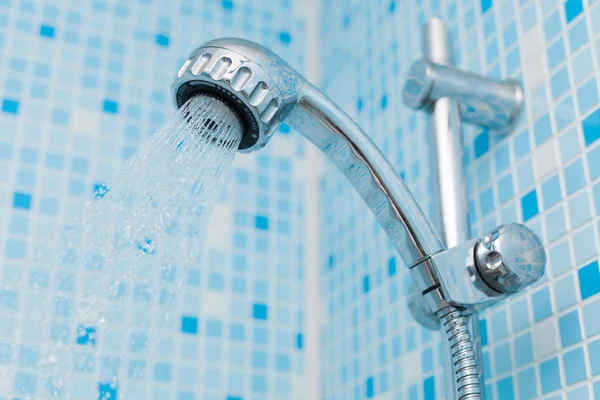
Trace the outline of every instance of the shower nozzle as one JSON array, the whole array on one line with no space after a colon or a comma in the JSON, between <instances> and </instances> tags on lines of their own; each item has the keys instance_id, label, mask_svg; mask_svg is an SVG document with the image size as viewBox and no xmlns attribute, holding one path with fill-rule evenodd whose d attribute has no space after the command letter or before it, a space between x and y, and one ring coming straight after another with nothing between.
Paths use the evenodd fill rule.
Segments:
<instances>
[{"instance_id":1,"label":"shower nozzle","mask_svg":"<svg viewBox=\"0 0 600 400\"><path fill-rule=\"evenodd\" d=\"M237 114L243 126L243 135L238 151L249 152L263 148L284 120L324 152L350 181L365 201L398 250L400 256L407 266L413 266L443 249L440 240L405 184L378 148L354 121L332 101L277 55L256 43L236 38L224 38L210 41L195 50L181 67L172 85L175 106L181 107L192 97L198 95L210 95L229 105Z\"/></svg>"},{"instance_id":2,"label":"shower nozzle","mask_svg":"<svg viewBox=\"0 0 600 400\"><path fill-rule=\"evenodd\" d=\"M238 115L243 125L243 137L238 150L247 152L263 148L290 110L298 102L298 92L305 80L297 72L278 56L258 44L246 40L234 38L224 38L207 42L193 52L180 69L172 86L174 101L177 107L181 107L190 97L200 94L209 94L215 96L228 104Z\"/></svg>"}]
</instances>

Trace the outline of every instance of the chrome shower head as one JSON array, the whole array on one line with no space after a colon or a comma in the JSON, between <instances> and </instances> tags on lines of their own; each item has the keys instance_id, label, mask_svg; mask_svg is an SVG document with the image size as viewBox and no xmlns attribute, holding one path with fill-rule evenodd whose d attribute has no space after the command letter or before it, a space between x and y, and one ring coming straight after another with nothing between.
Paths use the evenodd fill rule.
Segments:
<instances>
[{"instance_id":1,"label":"chrome shower head","mask_svg":"<svg viewBox=\"0 0 600 400\"><path fill-rule=\"evenodd\" d=\"M377 147L352 119L276 54L257 44L243 39L233 38L211 40L194 51L180 69L172 85L175 106L180 107L190 98L197 95L210 95L226 103L237 113L243 126L243 137L238 151L249 152L263 148L284 120L292 127L299 131L327 155L350 181L374 213L377 219L393 242L405 264L410 267L443 249L440 240L402 180Z\"/></svg>"},{"instance_id":2,"label":"chrome shower head","mask_svg":"<svg viewBox=\"0 0 600 400\"><path fill-rule=\"evenodd\" d=\"M239 151L248 152L264 147L291 109L298 102L299 92L305 80L297 72L278 56L260 45L243 39L233 38L223 38L210 41L195 50L185 62L178 73L172 85L172 92L176 106L181 107L190 97L200 94L208 94L218 97L229 105L238 115L243 125L243 137L239 147Z\"/></svg>"},{"instance_id":3,"label":"chrome shower head","mask_svg":"<svg viewBox=\"0 0 600 400\"><path fill-rule=\"evenodd\" d=\"M438 297L444 301L446 290L437 280L435 261L445 254L449 257L456 257L457 251L446 251L436 232L403 181L379 149L356 123L332 101L278 56L258 44L243 39L225 38L208 42L194 51L179 70L172 87L175 105L179 108L195 95L210 95L226 103L236 112L243 125L243 137L238 150L245 152L254 151L265 146L279 126L284 121L302 134L326 155L348 179L363 199L393 244L405 266L411 269L417 288L432 301ZM461 268L460 262L444 263L444 268L456 273L452 267ZM433 305L427 304L430 309L437 312Z\"/></svg>"}]
</instances>

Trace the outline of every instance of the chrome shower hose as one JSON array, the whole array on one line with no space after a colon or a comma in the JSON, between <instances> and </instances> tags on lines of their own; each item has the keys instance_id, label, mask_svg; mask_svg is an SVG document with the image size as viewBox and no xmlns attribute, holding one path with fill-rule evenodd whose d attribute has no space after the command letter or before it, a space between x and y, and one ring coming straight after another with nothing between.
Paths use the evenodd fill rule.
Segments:
<instances>
[{"instance_id":1,"label":"chrome shower hose","mask_svg":"<svg viewBox=\"0 0 600 400\"><path fill-rule=\"evenodd\" d=\"M447 306L436 313L441 321L441 328L448 340L451 353L452 366L456 391L455 395L457 400L469 400L482 399L481 388L479 374L479 368L473 342L468 330L467 321L463 315L461 310L452 306Z\"/></svg>"}]
</instances>

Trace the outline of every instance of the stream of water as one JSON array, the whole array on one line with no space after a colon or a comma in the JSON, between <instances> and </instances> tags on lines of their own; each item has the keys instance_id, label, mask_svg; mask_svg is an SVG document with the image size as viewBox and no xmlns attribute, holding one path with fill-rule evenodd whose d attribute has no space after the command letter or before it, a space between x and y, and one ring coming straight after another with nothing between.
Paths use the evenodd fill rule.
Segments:
<instances>
[{"instance_id":1,"label":"stream of water","mask_svg":"<svg viewBox=\"0 0 600 400\"><path fill-rule=\"evenodd\" d=\"M178 332L181 324L177 301L178 291L185 279L186 268L196 260L211 211L217 199L240 142L242 129L238 118L226 105L210 97L199 96L192 99L178 111L175 117L152 136L113 178L109 184L97 191L95 198L87 204L83 220L66 230L61 237L60 258L51 272L57 288L48 303L40 306L47 307L46 320L40 325L51 340L43 343L37 368L46 392L60 398L85 398L86 390L95 398L115 398L121 377L148 379L150 367L158 354L156 343L162 333ZM104 387L79 387L72 371L91 372ZM0 390L0 395L18 396L10 388L7 394ZM120 390L119 400L126 394Z\"/></svg>"}]
</instances>

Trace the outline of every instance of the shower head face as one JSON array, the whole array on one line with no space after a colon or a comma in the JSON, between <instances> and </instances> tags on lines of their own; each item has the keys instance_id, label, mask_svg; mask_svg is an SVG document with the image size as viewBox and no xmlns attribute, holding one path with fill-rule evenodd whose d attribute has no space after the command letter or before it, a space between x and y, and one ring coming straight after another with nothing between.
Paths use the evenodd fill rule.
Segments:
<instances>
[{"instance_id":1,"label":"shower head face","mask_svg":"<svg viewBox=\"0 0 600 400\"><path fill-rule=\"evenodd\" d=\"M278 56L267 49L253 42L236 38L224 38L210 41L193 51L180 69L172 85L172 92L175 105L180 108L191 97L201 94L210 94L224 101L238 114L243 125L243 137L238 151L247 152L257 150L265 146L291 109L297 104L300 91L305 82L301 75Z\"/></svg>"}]
</instances>

